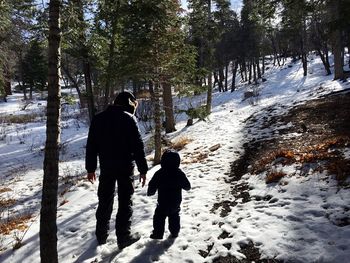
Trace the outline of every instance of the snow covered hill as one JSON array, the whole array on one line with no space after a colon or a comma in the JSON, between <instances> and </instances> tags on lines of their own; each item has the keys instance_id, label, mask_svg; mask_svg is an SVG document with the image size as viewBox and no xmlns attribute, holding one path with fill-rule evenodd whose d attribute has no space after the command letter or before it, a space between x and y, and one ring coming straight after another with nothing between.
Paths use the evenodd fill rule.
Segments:
<instances>
[{"instance_id":1,"label":"snow covered hill","mask_svg":"<svg viewBox=\"0 0 350 263\"><path fill-rule=\"evenodd\" d=\"M296 157L294 162L273 164L277 172L283 172L283 178L273 183L266 183L267 170L256 171L254 162L238 162L246 152L248 142L273 140L279 134L287 141L308 132L300 124L293 122L284 123L280 118L275 122L266 121L285 115L293 108L310 103L314 99L350 87L349 82L332 81L332 76L325 76L320 60L316 57L310 61L310 75L304 78L300 62L290 63L281 68L272 67L266 73L267 81L253 88L259 93L258 98L244 100L244 93L253 87L243 84L238 84L238 90L232 93L214 93L212 113L207 121L198 121L187 128L185 116L179 116L177 131L167 136L171 142L189 141L180 152L182 159L181 167L191 181L192 190L183 193L180 236L175 239L168 239L166 234L164 240L154 241L149 238L152 227L152 218L156 203L156 197L146 197L147 184L143 189L135 180L133 230L141 233L142 239L121 251L118 250L113 230L114 219L111 223L111 231L106 245L97 246L94 235L97 183L91 184L85 180L84 162L85 146L88 127L80 116L80 109L70 106L63 110L60 190L58 214L58 249L60 262L239 262L346 262L350 256L350 204L349 177L341 187L337 180L325 170L310 168L304 173ZM22 220L27 227L2 233L0 239L0 262L40 262L39 243L39 215L42 176L43 144L45 137L45 124L41 115L45 102L39 101L27 106L26 111L21 111L20 95L8 96L9 103L0 103L1 118L13 118L30 110L36 116L29 123L1 124L0 135L0 181L1 222L10 218L18 219L20 215L28 215ZM336 149L348 163L350 158L349 140ZM238 176L236 165L245 166L244 173ZM155 166L147 174L149 180L159 167ZM205 94L192 100L203 101ZM17 241L20 248L12 250ZM284 135L283 130L294 130Z\"/></svg>"}]
</instances>

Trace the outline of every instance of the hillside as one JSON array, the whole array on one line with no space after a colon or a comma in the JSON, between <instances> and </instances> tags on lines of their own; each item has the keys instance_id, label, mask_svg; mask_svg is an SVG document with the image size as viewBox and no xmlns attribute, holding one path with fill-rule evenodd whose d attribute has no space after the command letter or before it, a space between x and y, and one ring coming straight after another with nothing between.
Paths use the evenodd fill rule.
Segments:
<instances>
[{"instance_id":1,"label":"hillside","mask_svg":"<svg viewBox=\"0 0 350 263\"><path fill-rule=\"evenodd\" d=\"M175 239L166 238L160 241L150 240L149 235L152 229L152 218L156 203L156 197L146 197L146 190L135 181L133 230L140 232L142 236L141 240L122 251L118 251L113 229L114 219L111 223L111 232L106 245L97 247L94 235L97 184L91 184L85 180L84 162L85 146L88 127L77 106L66 106L63 111L60 190L58 214L58 248L60 262L284 262L347 262L350 252L349 202L350 198L349 185L350 153L349 144L350 130L349 124L350 96L346 89L350 87L348 82L332 81L331 76L325 76L319 59L315 57L310 63L309 75L304 78L300 62L290 63L280 68L271 66L266 73L267 81L256 86L239 83L237 92L229 93L214 92L212 113L207 121L195 121L194 125L186 127L186 115L177 116L177 131L167 136L168 141L179 147L182 160L181 167L191 181L192 189L183 195L180 236ZM8 98L9 102L0 104L2 138L0 142L0 167L2 171L0 192L1 208L1 218L0 261L5 262L39 262L38 216L39 212L45 125L42 114L45 101L36 101L21 111L23 105L18 94ZM176 99L176 107L183 108L190 103L205 102L205 93L198 97ZM249 90L255 90L260 95L244 100L244 93ZM25 122L15 122L19 115L34 115ZM148 181L159 167L155 166L148 172ZM13 251L11 247L17 244L19 248ZM10 229L9 222L13 222L14 230ZM18 221L23 215L23 225ZM149 135L145 135L144 140L149 140Z\"/></svg>"}]
</instances>

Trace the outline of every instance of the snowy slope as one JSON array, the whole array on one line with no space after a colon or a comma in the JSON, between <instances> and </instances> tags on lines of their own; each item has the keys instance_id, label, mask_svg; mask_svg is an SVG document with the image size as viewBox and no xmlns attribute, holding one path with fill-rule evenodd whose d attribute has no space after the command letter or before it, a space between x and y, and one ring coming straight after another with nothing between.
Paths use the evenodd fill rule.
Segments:
<instances>
[{"instance_id":1,"label":"snowy slope","mask_svg":"<svg viewBox=\"0 0 350 263\"><path fill-rule=\"evenodd\" d=\"M152 229L152 218L156 203L156 197L146 197L147 187L143 188L135 181L133 230L142 234L141 240L122 251L118 251L113 230L114 219L111 223L111 232L106 245L97 247L94 235L97 183L93 184L81 179L84 175L84 148L86 141L87 125L79 120L68 119L63 123L67 126L62 131L62 141L65 147L61 165L61 175L68 183L60 188L62 192L73 180L77 181L60 199L61 205L58 209L58 249L60 262L212 262L218 256L232 255L241 260L245 257L240 251L242 244L252 242L259 247L262 258L273 258L290 262L347 262L350 255L350 226L337 227L328 220L323 212L322 205L333 207L349 207L350 194L349 190L338 190L335 182L328 184L318 179L326 175L321 173L311 178L287 177L288 183L281 192L280 186L267 186L261 175L246 174L242 179L249 183L251 189L250 194L262 196L271 195L278 201L266 203L252 202L244 203L240 200L234 200L230 193L231 185L226 182L230 172L230 164L238 158L243 150L243 143L250 139L246 137L244 121L253 114L261 111L268 106L275 105L275 115L281 114L289 107L331 92L347 88L349 84L333 81L331 76L324 77L320 60L316 58L310 62L311 74L304 78L299 62L282 68L273 67L265 74L268 80L259 86L259 102L254 106L247 100L241 100L248 87L240 83L238 90L232 93L213 93L213 109L208 121L195 122L194 126L186 127L186 120L181 118L177 125L177 131L168 137L173 141L184 137L192 140L180 153L182 160L181 167L191 181L192 190L183 193L181 220L181 231L178 239L167 239L167 231L164 240L158 241L150 240L149 235ZM8 128L7 137L0 142L0 167L3 172L1 178L2 187L12 189L0 194L1 199L18 199L15 209L24 210L34 214L30 226L23 239L23 246L12 252L13 235L1 236L0 243L7 248L0 256L1 262L40 262L39 243L38 233L39 229L39 212L43 154L41 148L44 141L45 124L41 122ZM237 203L225 217L220 216L220 209L213 209L214 204L225 200ZM14 95L9 98L10 104L0 104L0 113L18 111L18 98ZM159 167L155 166L148 172L148 181ZM261 132L252 128L251 135L260 136ZM212 151L208 148L220 144L218 149ZM22 137L25 142L20 145L19 141ZM285 167L292 172L295 167ZM198 101L203 100L203 95Z\"/></svg>"}]
</instances>

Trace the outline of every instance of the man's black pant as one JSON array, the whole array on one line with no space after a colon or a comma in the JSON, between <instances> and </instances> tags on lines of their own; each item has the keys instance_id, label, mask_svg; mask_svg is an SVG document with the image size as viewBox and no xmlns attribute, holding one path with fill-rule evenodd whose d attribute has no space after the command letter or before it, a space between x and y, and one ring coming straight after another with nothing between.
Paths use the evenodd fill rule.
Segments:
<instances>
[{"instance_id":1,"label":"man's black pant","mask_svg":"<svg viewBox=\"0 0 350 263\"><path fill-rule=\"evenodd\" d=\"M153 232L154 236L161 238L162 238L165 230L165 223L166 217L168 217L168 221L169 229L170 233L174 236L177 236L180 230L180 217L179 215L180 209L179 207L173 208L163 208L159 206L157 206L157 207L154 214L153 221Z\"/></svg>"},{"instance_id":2,"label":"man's black pant","mask_svg":"<svg viewBox=\"0 0 350 263\"><path fill-rule=\"evenodd\" d=\"M134 192L132 173L118 175L104 174L101 173L99 180L98 193L99 204L96 213L96 217L97 221L95 234L99 242L106 240L108 236L109 224L113 208L116 181L118 186L118 211L116 216L115 229L118 242L121 242L130 236L130 231L132 211L132 196Z\"/></svg>"}]
</instances>

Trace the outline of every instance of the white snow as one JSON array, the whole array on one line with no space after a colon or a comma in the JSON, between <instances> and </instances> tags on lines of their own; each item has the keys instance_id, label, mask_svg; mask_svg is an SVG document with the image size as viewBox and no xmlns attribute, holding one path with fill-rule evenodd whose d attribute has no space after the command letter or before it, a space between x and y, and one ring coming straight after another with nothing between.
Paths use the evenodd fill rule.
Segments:
<instances>
[{"instance_id":1,"label":"white snow","mask_svg":"<svg viewBox=\"0 0 350 263\"><path fill-rule=\"evenodd\" d=\"M62 123L60 177L61 184L57 217L59 262L99 262L105 260L116 262L211 262L218 256L232 255L239 259L246 257L240 251L240 245L252 242L258 247L262 257L291 262L347 262L350 255L350 225L338 227L333 223L342 218L349 218L350 190L338 188L337 183L324 172L316 172L311 176L295 174L296 167L292 165L280 167L288 176L282 178L287 183L266 185L263 174L253 175L247 174L241 179L248 183L250 196L272 196L269 201L252 199L244 204L241 199L236 200L231 193L232 186L224 180L229 178L230 166L243 152L243 143L253 138L266 138L271 133L287 127L275 124L261 131L251 125L249 136L245 131L245 120L250 116L274 104L274 115L282 114L289 108L328 93L348 88L350 84L332 81L332 76L325 76L320 60L316 56L310 63L310 74L304 78L300 63L289 63L281 68L272 66L265 74L267 81L259 85L259 100L254 106L247 100L242 100L244 92L248 89L247 85L239 84L237 91L224 93L214 92L212 113L207 121L196 121L193 126L187 127L185 115L178 116L177 131L167 136L172 140L186 137L192 140L180 153L182 160L181 167L188 177L192 185L192 190L183 193L180 236L175 239L169 239L167 229L164 240L156 241L149 239L152 228L152 218L156 203L156 197L146 197L147 184L143 189L135 180L133 230L143 235L139 241L121 251L118 250L114 233L114 220L116 205L112 216L110 235L106 245L97 246L94 234L97 199L97 183L91 184L85 179L84 158L88 126L80 114L78 106L66 106ZM6 214L28 213L33 215L27 232L16 231L0 237L0 262L40 262L39 239L39 215L41 195L43 152L45 137L45 122L40 117L35 123L6 125L1 122L0 135L0 174L1 189L8 188L12 190L0 193L0 200L17 199L15 206L0 212L0 220L4 219ZM16 94L8 97L9 103L0 103L0 116L42 111L44 102L34 102L25 112L21 112L21 94ZM237 202L225 218L220 216L221 208L213 209L213 205L222 201ZM22 238L23 246L13 251L14 236ZM178 99L175 106L182 108L189 104L188 100ZM205 95L191 99L193 104L205 101ZM159 166L149 169L148 182ZM209 148L220 143L218 150L210 152ZM350 158L349 148L344 151L345 158ZM199 251L209 252L206 258L202 257ZM219 237L224 233L228 233L226 238ZM287 136L300 136L296 133ZM201 160L200 155L208 156Z\"/></svg>"}]
</instances>

